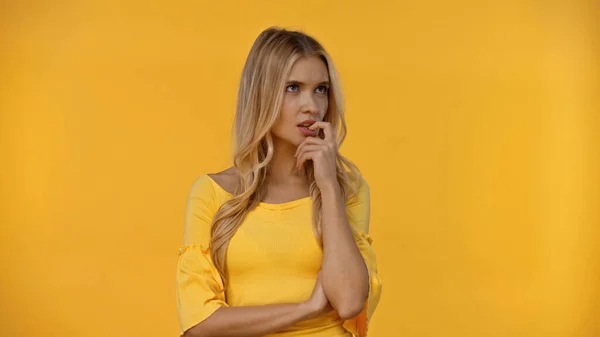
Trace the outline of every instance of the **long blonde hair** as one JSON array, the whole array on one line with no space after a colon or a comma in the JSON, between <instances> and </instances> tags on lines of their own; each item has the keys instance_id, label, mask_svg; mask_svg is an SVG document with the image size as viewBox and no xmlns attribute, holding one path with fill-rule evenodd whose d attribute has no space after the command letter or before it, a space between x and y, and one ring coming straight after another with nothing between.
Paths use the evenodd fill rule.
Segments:
<instances>
[{"instance_id":1,"label":"long blonde hair","mask_svg":"<svg viewBox=\"0 0 600 337\"><path fill-rule=\"evenodd\" d=\"M294 62L304 56L318 56L324 61L328 69L330 85L328 110L323 119L331 124L335 132L338 149L345 139L347 130L345 121L342 95L338 77L331 58L318 41L300 31L293 31L271 26L259 35L251 48L241 75L233 133L235 137L233 157L234 166L237 170L237 178L232 197L221 205L213 219L210 246L211 256L226 288L228 283L226 256L229 241L240 226L247 213L255 208L265 195L266 178L274 150L271 129L279 117L286 81ZM339 153L336 160L337 178L346 201L356 196L362 176L357 166ZM315 182L312 161L307 161L304 172L310 184L309 191L313 205L313 230L318 241L322 244L322 221L321 216L322 206L321 193Z\"/></svg>"}]
</instances>

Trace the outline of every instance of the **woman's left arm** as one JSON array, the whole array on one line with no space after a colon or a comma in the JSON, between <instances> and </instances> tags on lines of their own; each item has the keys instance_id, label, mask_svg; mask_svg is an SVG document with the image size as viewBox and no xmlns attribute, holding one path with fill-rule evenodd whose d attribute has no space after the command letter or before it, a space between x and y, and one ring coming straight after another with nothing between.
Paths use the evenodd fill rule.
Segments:
<instances>
[{"instance_id":1,"label":"woman's left arm","mask_svg":"<svg viewBox=\"0 0 600 337\"><path fill-rule=\"evenodd\" d=\"M365 301L368 295L369 281L368 271L364 260L356 244L348 219L346 212L345 202L338 185L321 189L323 212L323 258L322 267L323 289L330 302L342 319L349 319L357 315L363 309Z\"/></svg>"},{"instance_id":2,"label":"woman's left arm","mask_svg":"<svg viewBox=\"0 0 600 337\"><path fill-rule=\"evenodd\" d=\"M345 320L352 318L362 311L369 292L369 275L367 267L354 238L347 215L345 201L338 182L336 169L337 147L335 142L331 125L326 122L316 122L310 128L314 130L319 128L323 129L325 136L323 140L317 137L308 137L298 147L296 154L298 167L302 167L304 162L309 159L313 161L315 180L320 190L322 199L322 225L323 247L322 276L323 288L328 299L341 318Z\"/></svg>"}]
</instances>

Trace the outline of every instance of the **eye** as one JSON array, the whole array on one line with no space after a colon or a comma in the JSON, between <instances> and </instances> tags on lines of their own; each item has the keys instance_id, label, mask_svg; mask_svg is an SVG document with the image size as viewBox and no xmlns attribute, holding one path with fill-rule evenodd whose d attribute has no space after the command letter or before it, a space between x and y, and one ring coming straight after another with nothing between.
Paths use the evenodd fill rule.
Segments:
<instances>
[{"instance_id":1,"label":"eye","mask_svg":"<svg viewBox=\"0 0 600 337\"><path fill-rule=\"evenodd\" d=\"M298 85L294 84L290 85L289 84L286 88L286 91L290 91L292 92L297 91L298 87Z\"/></svg>"},{"instance_id":2,"label":"eye","mask_svg":"<svg viewBox=\"0 0 600 337\"><path fill-rule=\"evenodd\" d=\"M322 85L322 86L317 87L316 91L323 94L327 93L329 88L327 87Z\"/></svg>"}]
</instances>

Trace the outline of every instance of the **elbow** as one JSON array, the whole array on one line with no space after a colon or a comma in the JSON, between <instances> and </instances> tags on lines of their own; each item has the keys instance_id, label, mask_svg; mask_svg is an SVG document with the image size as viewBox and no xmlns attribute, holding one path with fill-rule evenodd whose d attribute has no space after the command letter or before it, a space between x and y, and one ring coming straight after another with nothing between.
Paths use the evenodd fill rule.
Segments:
<instances>
[{"instance_id":1,"label":"elbow","mask_svg":"<svg viewBox=\"0 0 600 337\"><path fill-rule=\"evenodd\" d=\"M204 337L197 329L193 329L197 326L194 327L185 331L182 337Z\"/></svg>"},{"instance_id":2,"label":"elbow","mask_svg":"<svg viewBox=\"0 0 600 337\"><path fill-rule=\"evenodd\" d=\"M221 336L221 333L218 332L219 328L216 326L214 321L219 312L220 312L221 308L217 308L214 312L205 319L188 329L184 333L181 337L212 337Z\"/></svg>"},{"instance_id":3,"label":"elbow","mask_svg":"<svg viewBox=\"0 0 600 337\"><path fill-rule=\"evenodd\" d=\"M189 329L185 331L181 337L200 337L200 336L195 334L193 330L194 329Z\"/></svg>"},{"instance_id":4,"label":"elbow","mask_svg":"<svg viewBox=\"0 0 600 337\"><path fill-rule=\"evenodd\" d=\"M212 335L209 331L208 329L205 329L204 322L202 322L198 324L185 331L183 335L180 337L211 337Z\"/></svg>"},{"instance_id":5,"label":"elbow","mask_svg":"<svg viewBox=\"0 0 600 337\"><path fill-rule=\"evenodd\" d=\"M352 301L352 302L342 305L338 306L340 307L335 309L342 320L348 320L353 318L357 316L364 308L364 301Z\"/></svg>"},{"instance_id":6,"label":"elbow","mask_svg":"<svg viewBox=\"0 0 600 337\"><path fill-rule=\"evenodd\" d=\"M339 316L343 320L348 320L353 318L357 316L364 309L367 298L369 293L368 290L369 284L365 288L360 291L356 291L348 290L345 292L335 294L338 296L331 296L330 302L337 312Z\"/></svg>"}]
</instances>

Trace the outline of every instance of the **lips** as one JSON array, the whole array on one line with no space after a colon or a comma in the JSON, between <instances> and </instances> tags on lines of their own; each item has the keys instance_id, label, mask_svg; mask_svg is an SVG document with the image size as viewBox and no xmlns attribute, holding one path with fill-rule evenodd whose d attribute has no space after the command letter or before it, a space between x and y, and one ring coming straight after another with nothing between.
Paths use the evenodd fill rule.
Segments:
<instances>
[{"instance_id":1,"label":"lips","mask_svg":"<svg viewBox=\"0 0 600 337\"><path fill-rule=\"evenodd\" d=\"M298 128L301 133L306 136L316 136L318 130L312 130L307 127L302 126L298 126Z\"/></svg>"},{"instance_id":2,"label":"lips","mask_svg":"<svg viewBox=\"0 0 600 337\"><path fill-rule=\"evenodd\" d=\"M312 130L308 128L313 125L316 121L314 120L306 120L296 125L301 133L305 136L316 136L318 131L319 130Z\"/></svg>"},{"instance_id":3,"label":"lips","mask_svg":"<svg viewBox=\"0 0 600 337\"><path fill-rule=\"evenodd\" d=\"M315 123L317 121L313 120L307 120L303 121L301 123L297 124L297 126L302 127L308 127Z\"/></svg>"}]
</instances>

